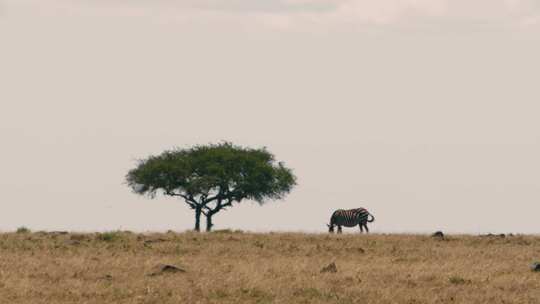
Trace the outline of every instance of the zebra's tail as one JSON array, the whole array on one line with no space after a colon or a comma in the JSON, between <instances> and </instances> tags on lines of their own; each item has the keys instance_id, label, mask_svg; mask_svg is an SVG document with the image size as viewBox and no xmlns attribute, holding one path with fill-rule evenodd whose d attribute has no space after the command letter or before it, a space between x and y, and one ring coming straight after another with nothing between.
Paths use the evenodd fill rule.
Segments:
<instances>
[{"instance_id":1,"label":"zebra's tail","mask_svg":"<svg viewBox=\"0 0 540 304\"><path fill-rule=\"evenodd\" d=\"M368 216L368 220L366 221L371 222L372 222L376 219L374 217L371 213L367 214L372 217L371 218L370 220Z\"/></svg>"}]
</instances>

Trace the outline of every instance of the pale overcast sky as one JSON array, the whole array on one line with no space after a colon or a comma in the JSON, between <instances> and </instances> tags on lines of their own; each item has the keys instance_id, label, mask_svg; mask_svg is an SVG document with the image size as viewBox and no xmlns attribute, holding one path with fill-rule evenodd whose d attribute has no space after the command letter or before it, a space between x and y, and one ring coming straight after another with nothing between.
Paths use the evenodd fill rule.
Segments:
<instances>
[{"instance_id":1,"label":"pale overcast sky","mask_svg":"<svg viewBox=\"0 0 540 304\"><path fill-rule=\"evenodd\" d=\"M112 1L98 0L0 0L0 232L23 226L36 230L126 230L145 231L184 230L193 228L193 214L183 202L170 198L150 199L133 194L124 183L125 173L141 158L172 148L223 140L254 147L266 146L297 173L299 185L285 200L261 206L247 202L215 216L215 229L324 232L333 209L365 207L375 215L374 232L431 232L437 230L471 233L490 232L538 233L540 208L540 2L532 0L155 0Z\"/></svg>"}]
</instances>

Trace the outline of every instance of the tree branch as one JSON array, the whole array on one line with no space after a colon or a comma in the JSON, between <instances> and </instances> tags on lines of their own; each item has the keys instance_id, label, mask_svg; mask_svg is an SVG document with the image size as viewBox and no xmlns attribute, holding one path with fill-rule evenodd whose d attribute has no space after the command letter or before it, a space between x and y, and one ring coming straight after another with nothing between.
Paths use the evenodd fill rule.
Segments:
<instances>
[{"instance_id":1,"label":"tree branch","mask_svg":"<svg viewBox=\"0 0 540 304\"><path fill-rule=\"evenodd\" d=\"M229 197L225 203L223 203L223 199L221 198L216 199L218 200L215 208L213 208L213 209L207 206L204 206L207 210L205 214L207 215L205 216L211 216L226 208L232 206L232 202L235 200L233 198Z\"/></svg>"},{"instance_id":2,"label":"tree branch","mask_svg":"<svg viewBox=\"0 0 540 304\"><path fill-rule=\"evenodd\" d=\"M229 199L227 203L221 205L221 209L222 208L228 207L233 205L232 204L233 200L231 199Z\"/></svg>"},{"instance_id":3,"label":"tree branch","mask_svg":"<svg viewBox=\"0 0 540 304\"><path fill-rule=\"evenodd\" d=\"M196 209L197 207L201 205L201 204L194 199L192 195L188 195L180 193L175 193L171 191L165 191L165 194L171 196L177 196L182 197L185 201L192 209Z\"/></svg>"},{"instance_id":4,"label":"tree branch","mask_svg":"<svg viewBox=\"0 0 540 304\"><path fill-rule=\"evenodd\" d=\"M219 186L219 188L218 193L214 196L211 197L206 200L206 203L208 203L212 202L216 200L223 199L223 197L229 190L227 186L226 189L227 187L226 191L223 186Z\"/></svg>"}]
</instances>

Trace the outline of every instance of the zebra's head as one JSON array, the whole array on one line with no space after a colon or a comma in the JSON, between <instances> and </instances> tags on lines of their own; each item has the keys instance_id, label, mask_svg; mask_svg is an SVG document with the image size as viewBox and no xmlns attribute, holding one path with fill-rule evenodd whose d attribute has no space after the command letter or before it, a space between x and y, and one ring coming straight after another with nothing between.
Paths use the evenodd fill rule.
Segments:
<instances>
[{"instance_id":1,"label":"zebra's head","mask_svg":"<svg viewBox=\"0 0 540 304\"><path fill-rule=\"evenodd\" d=\"M334 233L334 225L330 224L327 224L327 225L329 228L329 233Z\"/></svg>"}]
</instances>

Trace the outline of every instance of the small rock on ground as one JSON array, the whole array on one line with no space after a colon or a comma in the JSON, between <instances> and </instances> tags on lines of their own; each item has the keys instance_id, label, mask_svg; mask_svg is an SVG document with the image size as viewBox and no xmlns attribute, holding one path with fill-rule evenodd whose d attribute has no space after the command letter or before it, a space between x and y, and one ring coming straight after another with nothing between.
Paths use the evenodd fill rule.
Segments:
<instances>
[{"instance_id":1,"label":"small rock on ground","mask_svg":"<svg viewBox=\"0 0 540 304\"><path fill-rule=\"evenodd\" d=\"M144 244L149 244L161 242L165 242L168 240L163 238L162 238L159 238L155 239L149 239L144 241Z\"/></svg>"},{"instance_id":2,"label":"small rock on ground","mask_svg":"<svg viewBox=\"0 0 540 304\"><path fill-rule=\"evenodd\" d=\"M532 263L530 269L531 267L531 270L536 272L540 272L540 262L536 262Z\"/></svg>"},{"instance_id":3,"label":"small rock on ground","mask_svg":"<svg viewBox=\"0 0 540 304\"><path fill-rule=\"evenodd\" d=\"M444 236L443 232L441 231L437 231L430 236L438 238L443 238Z\"/></svg>"},{"instance_id":4,"label":"small rock on ground","mask_svg":"<svg viewBox=\"0 0 540 304\"><path fill-rule=\"evenodd\" d=\"M322 268L321 273L332 272L330 273L335 273L337 272L337 268L335 262L330 263L332 264L327 265L327 266Z\"/></svg>"},{"instance_id":5,"label":"small rock on ground","mask_svg":"<svg viewBox=\"0 0 540 304\"><path fill-rule=\"evenodd\" d=\"M184 273L187 271L186 270L173 265L167 264L161 264L159 265L158 266L158 271L152 273L148 275L150 276L154 276L163 274L168 273Z\"/></svg>"}]
</instances>

